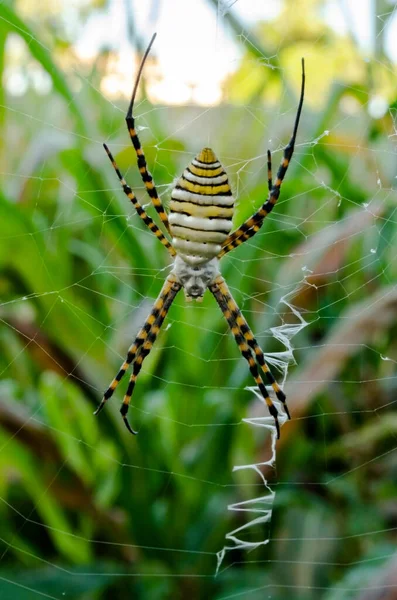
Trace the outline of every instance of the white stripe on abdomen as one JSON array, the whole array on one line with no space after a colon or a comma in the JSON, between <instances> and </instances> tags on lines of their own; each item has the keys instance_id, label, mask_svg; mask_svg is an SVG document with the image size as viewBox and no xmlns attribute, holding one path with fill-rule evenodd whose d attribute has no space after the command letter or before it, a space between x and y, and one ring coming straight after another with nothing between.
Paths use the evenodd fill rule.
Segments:
<instances>
[{"instance_id":1,"label":"white stripe on abdomen","mask_svg":"<svg viewBox=\"0 0 397 600\"><path fill-rule=\"evenodd\" d=\"M234 209L234 201L226 173L210 148L204 148L184 171L182 176L178 180L171 194L169 221L173 246L182 259L191 264L196 265L210 260L218 255L232 228L232 220Z\"/></svg>"}]
</instances>

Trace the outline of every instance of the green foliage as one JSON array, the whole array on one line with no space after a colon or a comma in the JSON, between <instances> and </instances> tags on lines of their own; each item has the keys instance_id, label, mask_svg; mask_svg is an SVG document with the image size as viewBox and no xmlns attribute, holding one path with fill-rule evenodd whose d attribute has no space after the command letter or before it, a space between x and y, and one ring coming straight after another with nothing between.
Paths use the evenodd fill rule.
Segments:
<instances>
[{"instance_id":1,"label":"green foliage","mask_svg":"<svg viewBox=\"0 0 397 600\"><path fill-rule=\"evenodd\" d=\"M0 3L0 66L6 78L8 40L14 35L25 41L26 70L39 64L53 88L44 98L30 88L23 97L12 97L4 86L0 99L1 154L4 176L0 200L1 327L0 332L0 506L2 557L0 564L0 597L26 599L43 595L83 600L101 598L224 598L233 596L285 598L339 600L358 597L356 591L379 580L395 547L396 464L393 455L397 425L392 409L396 393L393 356L397 307L395 252L394 150L390 138L396 106L394 69L378 45L378 56L366 64L352 38L336 35L318 16L322 2L299 1L300 9L259 26L248 38L240 66L224 87L231 102L204 112L193 107L152 109L145 97L139 106L145 155L162 193L210 132L240 197L235 224L247 218L263 201L267 192L266 148L269 137L277 151L288 141L296 109L301 54L307 56L307 94L297 148L276 209L259 235L224 259L222 270L266 353L283 349L268 330L281 323L296 324L296 318L281 300L286 296L310 324L293 339L297 364L290 369L286 389L293 418L283 429L277 452L277 478L268 470L265 475L279 484L271 525L272 542L249 554L235 553L215 580L216 552L224 546L226 534L250 518L227 510L227 506L263 492L254 476L232 472L233 465L263 461L269 452L269 439L241 422L242 417L263 414L244 387L253 384L218 311L208 296L201 305L189 305L179 296L139 379L130 420L141 433L135 440L125 430L114 398L98 418L91 415L162 285L169 261L163 247L142 227L121 191L100 143L108 140L131 186L144 196L120 110L98 93L110 54L104 51L91 71L82 64L80 86L71 65L74 48L64 32L24 15L24 3ZM390 109L381 119L368 116L367 100L378 93L387 98ZM224 20L239 37L244 28L231 11ZM93 10L107 9L103 2L81 8L84 18ZM300 13L307 9L314 16L302 26ZM281 152L273 156L275 172Z\"/></svg>"}]
</instances>

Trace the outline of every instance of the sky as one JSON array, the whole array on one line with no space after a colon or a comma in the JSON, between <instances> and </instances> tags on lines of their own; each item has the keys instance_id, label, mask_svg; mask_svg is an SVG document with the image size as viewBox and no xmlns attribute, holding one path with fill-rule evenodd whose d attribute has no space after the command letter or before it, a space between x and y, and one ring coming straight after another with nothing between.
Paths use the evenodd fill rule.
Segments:
<instances>
[{"instance_id":1,"label":"sky","mask_svg":"<svg viewBox=\"0 0 397 600\"><path fill-rule=\"evenodd\" d=\"M131 12L135 28L143 45L147 45L154 31L158 34L152 49L152 56L156 56L155 67L148 62L145 70L154 69L150 75L150 99L156 103L183 105L191 103L207 106L215 105L222 101L222 83L229 75L237 70L243 51L243 46L224 23L224 12L230 9L243 25L241 35L254 30L257 22L276 19L285 4L282 0L218 0L218 11L214 10L209 0L108 0L107 10L88 11L89 18L78 30L76 24L80 22L77 13L85 5L91 4L91 0L47 0L56 16L62 18L65 26L69 30L71 39L76 39L75 50L79 59L92 65L96 60L101 49L107 48L113 51L108 73L102 80L101 91L109 100L129 97L132 82L135 78L137 65L129 38L125 18L127 8ZM352 33L364 54L371 54L375 41L374 25L372 18L375 0L327 0L323 15L326 22L340 34ZM390 0L390 12L394 10L396 14L386 38L386 51L397 64L397 18L396 1ZM28 84L22 70L10 69L6 84L9 91L16 95L24 94ZM37 91L43 93L48 92L51 86L49 78L38 71L30 74ZM377 14L377 26L381 28L385 15ZM16 51L21 43L17 36L12 36Z\"/></svg>"},{"instance_id":2,"label":"sky","mask_svg":"<svg viewBox=\"0 0 397 600\"><path fill-rule=\"evenodd\" d=\"M136 28L146 45L153 32L157 30L157 37L152 51L155 55L161 77L151 88L151 99L169 104L184 104L188 102L211 105L220 101L222 96L221 85L225 77L236 70L242 51L241 45L222 23L223 18L222 11L230 8L247 27L247 32L260 20L273 19L281 12L282 0L219 0L218 16L207 0L163 0L158 2L137 0L130 0L130 5ZM134 63L131 59L131 46L128 40L124 20L126 0L111 0L108 14L99 13L88 21L77 44L78 55L83 59L91 60L104 45L117 51L118 56L113 71L103 82L103 93L117 97L132 85ZM349 26L364 53L371 52L375 37L370 16L374 0L329 0L326 6L324 18L340 34L347 33ZM397 34L397 19L390 35L390 50L397 62L397 45L393 42Z\"/></svg>"}]
</instances>

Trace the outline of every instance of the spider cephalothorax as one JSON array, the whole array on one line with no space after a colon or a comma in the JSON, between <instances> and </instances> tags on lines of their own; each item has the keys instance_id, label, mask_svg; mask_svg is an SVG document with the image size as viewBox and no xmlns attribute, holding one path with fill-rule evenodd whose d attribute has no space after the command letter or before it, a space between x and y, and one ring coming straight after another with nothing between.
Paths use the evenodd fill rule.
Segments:
<instances>
[{"instance_id":1,"label":"spider cephalothorax","mask_svg":"<svg viewBox=\"0 0 397 600\"><path fill-rule=\"evenodd\" d=\"M216 257L201 263L193 266L187 262L181 257L177 255L175 259L174 266L172 273L176 276L177 280L183 288L185 293L185 297L188 302L194 299L199 302L202 301L204 293L209 286L215 279L220 274L218 266L218 261Z\"/></svg>"},{"instance_id":2,"label":"spider cephalothorax","mask_svg":"<svg viewBox=\"0 0 397 600\"><path fill-rule=\"evenodd\" d=\"M183 287L187 301L201 301L207 288L213 294L225 317L243 356L248 363L250 371L275 422L278 438L280 434L277 409L268 393L264 380L271 386L276 397L283 405L286 415L290 418L284 393L275 380L266 363L263 352L231 294L218 268L219 259L257 233L276 203L280 193L280 188L292 156L303 103L305 78L302 58L302 82L300 99L292 136L284 151L283 159L273 184L270 150L267 154L269 195L256 213L231 233L234 208L234 200L225 171L210 148L204 148L188 165L172 190L169 215L165 211L147 167L145 157L135 127L135 120L132 114L136 92L144 64L156 35L154 34L141 63L126 118L127 127L137 156L137 164L147 191L166 231L173 241L168 239L143 208L121 174L108 148L104 146L122 185L123 190L134 206L139 216L165 247L174 259L173 269L167 278L150 314L128 351L126 359L107 390L95 414L99 412L114 392L129 366L132 365L132 372L127 390L121 408L121 414L130 433L136 433L130 426L126 416L135 384L145 358L151 349L174 298Z\"/></svg>"}]
</instances>

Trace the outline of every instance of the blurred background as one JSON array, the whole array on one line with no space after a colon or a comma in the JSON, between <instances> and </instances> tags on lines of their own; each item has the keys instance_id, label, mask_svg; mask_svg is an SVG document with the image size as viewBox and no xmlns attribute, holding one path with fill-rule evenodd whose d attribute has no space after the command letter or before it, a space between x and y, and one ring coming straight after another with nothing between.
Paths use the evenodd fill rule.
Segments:
<instances>
[{"instance_id":1,"label":"blurred background","mask_svg":"<svg viewBox=\"0 0 397 600\"><path fill-rule=\"evenodd\" d=\"M384 0L147 0L41 0L4 1L0 5L0 172L0 324L0 599L115 599L212 598L362 600L397 598L397 572L396 255L397 20L395 3ZM228 506L270 495L255 469L232 472L234 466L271 461L271 430L241 421L269 415L252 390L253 381L212 296L194 306L178 296L139 379L130 410L131 424L141 432L135 439L126 430L119 414L124 382L98 418L92 414L151 307L169 270L169 255L141 223L123 193L101 145L105 140L141 202L147 202L124 120L139 61L154 31L158 34L145 69L136 104L137 125L149 165L165 204L173 181L203 146L210 145L227 169L237 199L236 227L258 208L267 196L266 148L272 149L275 172L293 127L299 95L301 56L305 57L307 81L305 102L294 156L277 205L258 235L222 260L222 272L287 393L292 420L283 425L274 464L258 467L275 494L271 518L246 529L240 537L250 543L270 542L251 551L236 549L227 551L216 578L216 552L234 544L224 536L263 514L228 510Z\"/></svg>"}]
</instances>

